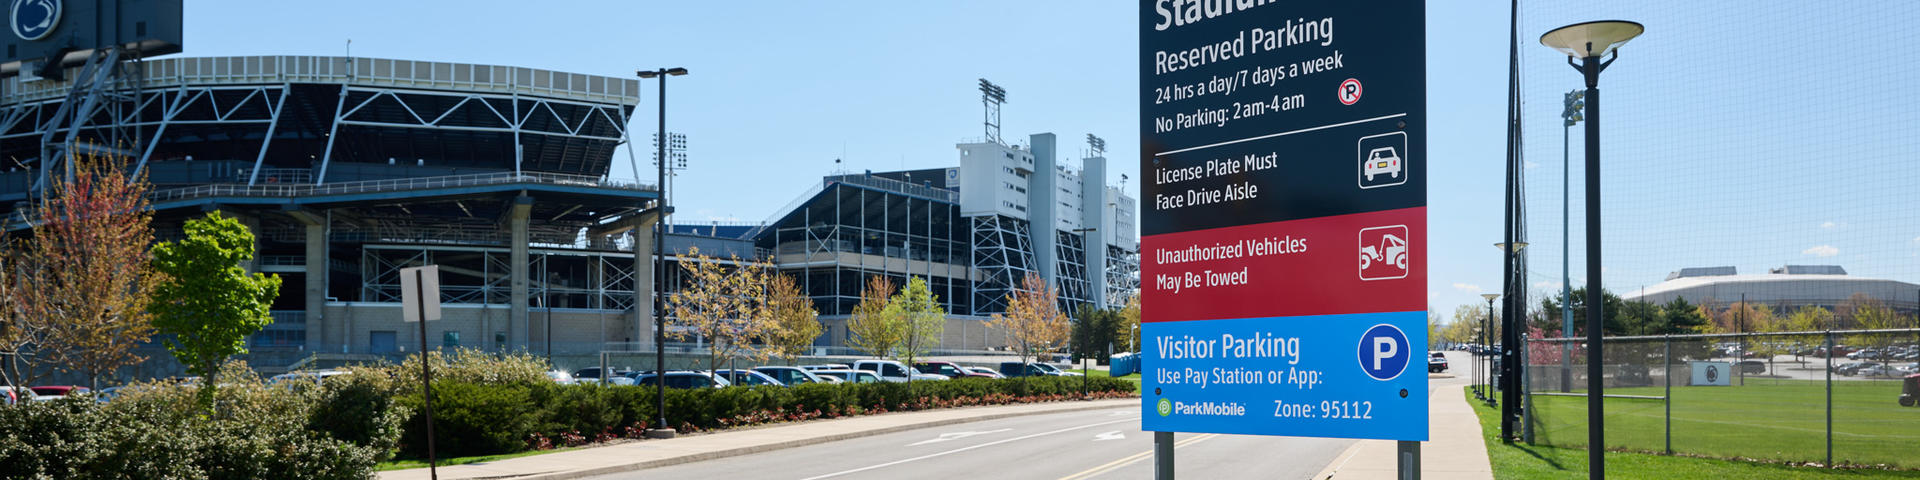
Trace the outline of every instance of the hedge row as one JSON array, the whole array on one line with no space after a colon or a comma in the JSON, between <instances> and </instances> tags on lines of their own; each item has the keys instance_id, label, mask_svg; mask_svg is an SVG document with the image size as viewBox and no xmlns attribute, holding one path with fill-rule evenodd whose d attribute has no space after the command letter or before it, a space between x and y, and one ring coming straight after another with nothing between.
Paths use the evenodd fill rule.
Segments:
<instances>
[{"instance_id":1,"label":"hedge row","mask_svg":"<svg viewBox=\"0 0 1920 480\"><path fill-rule=\"evenodd\" d=\"M211 412L196 406L193 387L151 385L131 387L109 404L81 397L0 407L0 479L367 479L376 462L388 456L395 444L398 426L408 413L362 391L323 389L295 391L263 385L256 377L237 376L221 383Z\"/></svg>"},{"instance_id":2,"label":"hedge row","mask_svg":"<svg viewBox=\"0 0 1920 480\"><path fill-rule=\"evenodd\" d=\"M732 387L713 389L667 389L667 420L682 432L709 430L764 423L951 407L1079 399L1083 385L1094 399L1131 396L1134 386L1128 381L1102 377L1037 377L1020 379L969 379L905 383L807 384L790 387ZM441 456L489 455L639 436L655 420L656 387L534 384L496 385L436 381L434 389L436 448ZM413 393L402 398L398 405L416 413L408 423L401 443L406 454L424 458L424 418L420 394Z\"/></svg>"}]
</instances>

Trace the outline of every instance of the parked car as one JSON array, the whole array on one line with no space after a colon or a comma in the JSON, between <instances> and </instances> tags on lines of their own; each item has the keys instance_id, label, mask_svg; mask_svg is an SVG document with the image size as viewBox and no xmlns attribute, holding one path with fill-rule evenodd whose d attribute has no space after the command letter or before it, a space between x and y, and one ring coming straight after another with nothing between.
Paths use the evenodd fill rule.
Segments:
<instances>
[{"instance_id":1,"label":"parked car","mask_svg":"<svg viewBox=\"0 0 1920 480\"><path fill-rule=\"evenodd\" d=\"M1834 367L1834 372L1843 375L1857 375L1860 370L1866 368L1881 365L1876 362L1857 361L1859 362L1850 362Z\"/></svg>"},{"instance_id":2,"label":"parked car","mask_svg":"<svg viewBox=\"0 0 1920 480\"><path fill-rule=\"evenodd\" d=\"M971 372L956 363L944 361L932 361L928 362L915 363L915 369L921 373L927 374L940 375L952 379L967 377L991 378L990 376Z\"/></svg>"},{"instance_id":3,"label":"parked car","mask_svg":"<svg viewBox=\"0 0 1920 480\"><path fill-rule=\"evenodd\" d=\"M598 367L590 367L575 370L570 374L577 380L599 380L602 376L602 369ZM634 372L624 369L608 368L609 378L631 376Z\"/></svg>"},{"instance_id":4,"label":"parked car","mask_svg":"<svg viewBox=\"0 0 1920 480\"><path fill-rule=\"evenodd\" d=\"M818 364L814 365L805 365L799 367L810 371L825 370L852 369L851 364Z\"/></svg>"},{"instance_id":5,"label":"parked car","mask_svg":"<svg viewBox=\"0 0 1920 480\"><path fill-rule=\"evenodd\" d=\"M986 367L969 366L962 368L971 373L980 375L989 378L1003 379L1008 378L998 372Z\"/></svg>"},{"instance_id":6,"label":"parked car","mask_svg":"<svg viewBox=\"0 0 1920 480\"><path fill-rule=\"evenodd\" d=\"M820 383L821 379L807 370L799 367L783 366L753 366L753 370L766 375L788 386L792 386L807 383Z\"/></svg>"},{"instance_id":7,"label":"parked car","mask_svg":"<svg viewBox=\"0 0 1920 480\"><path fill-rule=\"evenodd\" d=\"M839 369L833 370L818 370L811 372L822 377L837 379L842 382L859 383L877 383L885 381L873 372L866 371Z\"/></svg>"},{"instance_id":8,"label":"parked car","mask_svg":"<svg viewBox=\"0 0 1920 480\"><path fill-rule=\"evenodd\" d=\"M576 378L568 372L557 370L554 370L546 372L546 376L551 380L557 384L566 385L571 385L579 383Z\"/></svg>"},{"instance_id":9,"label":"parked car","mask_svg":"<svg viewBox=\"0 0 1920 480\"><path fill-rule=\"evenodd\" d=\"M714 373L733 385L748 386L786 386L786 384L769 375L755 370L743 369L722 369Z\"/></svg>"},{"instance_id":10,"label":"parked car","mask_svg":"<svg viewBox=\"0 0 1920 480\"><path fill-rule=\"evenodd\" d=\"M1446 371L1449 365L1448 361L1442 352L1430 352L1429 359L1429 373L1437 373Z\"/></svg>"},{"instance_id":11,"label":"parked car","mask_svg":"<svg viewBox=\"0 0 1920 480\"><path fill-rule=\"evenodd\" d=\"M48 401L70 396L84 395L91 391L87 387L75 386L35 386L30 388L35 396L35 401Z\"/></svg>"},{"instance_id":12,"label":"parked car","mask_svg":"<svg viewBox=\"0 0 1920 480\"><path fill-rule=\"evenodd\" d=\"M1890 377L1895 376L1897 370L1891 366L1884 364L1874 364L1874 365L1863 367L1857 370L1855 374L1864 377Z\"/></svg>"},{"instance_id":13,"label":"parked car","mask_svg":"<svg viewBox=\"0 0 1920 480\"><path fill-rule=\"evenodd\" d=\"M1750 375L1757 374L1764 374L1767 370L1767 362L1755 359L1748 359L1739 361L1739 372Z\"/></svg>"},{"instance_id":14,"label":"parked car","mask_svg":"<svg viewBox=\"0 0 1920 480\"><path fill-rule=\"evenodd\" d=\"M948 380L945 376L921 373L908 368L901 362L890 360L861 360L853 362L853 370L874 372L884 381L900 383L912 380Z\"/></svg>"},{"instance_id":15,"label":"parked car","mask_svg":"<svg viewBox=\"0 0 1920 480\"><path fill-rule=\"evenodd\" d=\"M704 388L714 388L730 386L726 378L715 375L711 376L705 372L683 371L666 371L665 385L669 388L683 389ZM634 373L631 377L636 385L652 386L659 385L656 374L649 372L643 373Z\"/></svg>"},{"instance_id":16,"label":"parked car","mask_svg":"<svg viewBox=\"0 0 1920 480\"><path fill-rule=\"evenodd\" d=\"M1896 368L1897 372L1896 373L1900 375L1905 375L1920 374L1920 363L1909 363L1911 364L1901 365Z\"/></svg>"},{"instance_id":17,"label":"parked car","mask_svg":"<svg viewBox=\"0 0 1920 480\"><path fill-rule=\"evenodd\" d=\"M0 387L0 404L7 405L14 405L22 402L17 392L15 387Z\"/></svg>"},{"instance_id":18,"label":"parked car","mask_svg":"<svg viewBox=\"0 0 1920 480\"><path fill-rule=\"evenodd\" d=\"M1041 376L1080 376L1074 372L1067 372L1048 364L1042 363L1026 363L1023 369L1021 362L1001 362L999 371L1004 377Z\"/></svg>"}]
</instances>

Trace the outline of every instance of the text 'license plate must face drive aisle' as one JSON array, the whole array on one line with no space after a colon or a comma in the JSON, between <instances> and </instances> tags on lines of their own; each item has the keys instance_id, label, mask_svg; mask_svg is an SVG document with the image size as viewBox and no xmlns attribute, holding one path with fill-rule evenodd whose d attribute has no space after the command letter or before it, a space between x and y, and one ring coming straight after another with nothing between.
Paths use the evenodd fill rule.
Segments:
<instances>
[{"instance_id":1,"label":"text 'license plate must face drive aisle'","mask_svg":"<svg viewBox=\"0 0 1920 480\"><path fill-rule=\"evenodd\" d=\"M1362 4L1331 1L1250 3L1149 0L1141 2L1141 122L1143 186L1142 297L1143 428L1147 430L1409 440L1427 439L1427 377L1419 365L1425 361L1426 280L1424 4L1412 1Z\"/></svg>"}]
</instances>

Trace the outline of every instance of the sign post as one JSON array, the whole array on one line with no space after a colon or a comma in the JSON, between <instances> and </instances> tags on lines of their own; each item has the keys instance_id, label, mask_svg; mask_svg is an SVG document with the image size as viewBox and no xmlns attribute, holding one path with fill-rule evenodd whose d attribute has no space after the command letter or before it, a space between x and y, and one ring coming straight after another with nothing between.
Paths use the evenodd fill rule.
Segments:
<instances>
[{"instance_id":1,"label":"sign post","mask_svg":"<svg viewBox=\"0 0 1920 480\"><path fill-rule=\"evenodd\" d=\"M1403 478L1418 478L1418 442L1428 439L1426 352L1426 148L1424 3L1413 0L1381 4L1316 0L1303 2L1143 0L1140 20L1141 110L1142 234L1142 429L1156 432L1156 478L1172 478L1172 431L1396 440Z\"/></svg>"},{"instance_id":2,"label":"sign post","mask_svg":"<svg viewBox=\"0 0 1920 480\"><path fill-rule=\"evenodd\" d=\"M425 409L427 447L431 479L437 480L437 467L433 423L433 396L431 388L430 359L428 354L426 322L441 319L440 294L437 265L405 268L400 270L403 310L403 317L406 322L417 322L419 326L419 337Z\"/></svg>"}]
</instances>

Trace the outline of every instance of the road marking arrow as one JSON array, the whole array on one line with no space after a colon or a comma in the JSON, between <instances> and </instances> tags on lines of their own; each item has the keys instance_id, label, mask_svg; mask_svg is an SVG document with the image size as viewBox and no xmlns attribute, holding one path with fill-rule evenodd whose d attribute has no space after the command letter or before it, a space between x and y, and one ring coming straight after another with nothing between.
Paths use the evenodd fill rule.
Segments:
<instances>
[{"instance_id":1,"label":"road marking arrow","mask_svg":"<svg viewBox=\"0 0 1920 480\"><path fill-rule=\"evenodd\" d=\"M980 435L1004 432L1012 430L1011 428L986 431L970 431L946 433L941 434L936 438L925 440L907 445L909 446L917 446L927 444L936 443L954 440Z\"/></svg>"},{"instance_id":2,"label":"road marking arrow","mask_svg":"<svg viewBox=\"0 0 1920 480\"><path fill-rule=\"evenodd\" d=\"M1120 431L1108 431L1110 432L1101 433L1094 436L1093 441L1120 440L1125 438L1124 434L1121 434Z\"/></svg>"}]
</instances>

